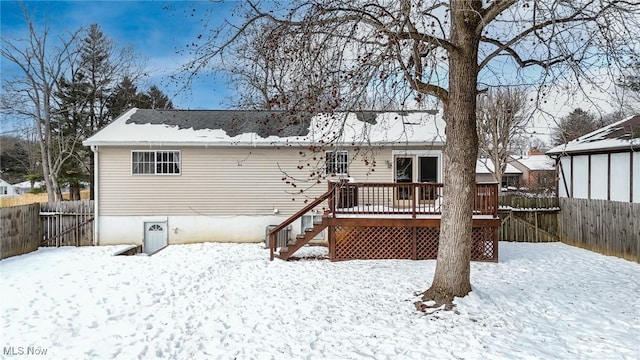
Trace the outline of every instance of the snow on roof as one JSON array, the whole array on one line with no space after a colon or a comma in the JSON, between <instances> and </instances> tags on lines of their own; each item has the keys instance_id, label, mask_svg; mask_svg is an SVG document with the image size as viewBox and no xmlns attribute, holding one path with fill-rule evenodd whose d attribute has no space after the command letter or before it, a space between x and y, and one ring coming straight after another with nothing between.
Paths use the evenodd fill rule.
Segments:
<instances>
[{"instance_id":1,"label":"snow on roof","mask_svg":"<svg viewBox=\"0 0 640 360\"><path fill-rule=\"evenodd\" d=\"M546 155L527 155L529 156L524 156L520 158L513 159L526 167L530 170L555 170L555 163L553 159Z\"/></svg>"},{"instance_id":2,"label":"snow on roof","mask_svg":"<svg viewBox=\"0 0 640 360\"><path fill-rule=\"evenodd\" d=\"M31 182L29 181L24 181L19 183L13 184L14 187L20 189L31 189ZM34 188L40 188L45 187L45 182L43 181L35 181L33 187Z\"/></svg>"},{"instance_id":3,"label":"snow on roof","mask_svg":"<svg viewBox=\"0 0 640 360\"><path fill-rule=\"evenodd\" d=\"M567 143L555 147L548 151L547 154L580 153L588 153L600 150L616 150L640 148L640 113L624 120L622 120L589 133Z\"/></svg>"},{"instance_id":4,"label":"snow on roof","mask_svg":"<svg viewBox=\"0 0 640 360\"><path fill-rule=\"evenodd\" d=\"M135 108L128 111L97 133L82 143L87 146L117 145L172 145L195 146L199 145L216 146L242 145L249 146L304 146L331 143L342 145L377 144L445 144L444 129L445 125L441 112L429 111L369 112L306 115L291 115L283 112L263 111L185 110L152 110Z\"/></svg>"},{"instance_id":5,"label":"snow on roof","mask_svg":"<svg viewBox=\"0 0 640 360\"><path fill-rule=\"evenodd\" d=\"M495 168L492 160L487 158L482 158L477 160L476 165L476 174L489 174L493 173ZM522 174L522 171L510 164L507 164L505 171L505 174Z\"/></svg>"}]
</instances>

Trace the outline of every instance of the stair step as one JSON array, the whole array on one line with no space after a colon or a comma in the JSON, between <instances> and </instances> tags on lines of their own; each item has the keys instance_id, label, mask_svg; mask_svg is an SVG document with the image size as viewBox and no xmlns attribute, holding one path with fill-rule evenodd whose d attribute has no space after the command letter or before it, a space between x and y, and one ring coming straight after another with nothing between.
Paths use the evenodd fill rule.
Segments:
<instances>
[{"instance_id":1,"label":"stair step","mask_svg":"<svg viewBox=\"0 0 640 360\"><path fill-rule=\"evenodd\" d=\"M321 221L314 221L312 227L305 228L302 233L296 235L294 243L287 243L288 247L281 248L278 256L280 259L287 260L292 255L299 249L313 239L315 235L319 233L327 227L328 223L324 217Z\"/></svg>"}]
</instances>

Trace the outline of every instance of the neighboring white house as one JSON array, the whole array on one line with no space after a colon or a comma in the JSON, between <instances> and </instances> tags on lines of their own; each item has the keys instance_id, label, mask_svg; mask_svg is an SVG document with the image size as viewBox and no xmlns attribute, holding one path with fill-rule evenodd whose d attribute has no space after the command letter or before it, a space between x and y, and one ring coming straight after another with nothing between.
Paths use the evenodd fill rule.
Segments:
<instances>
[{"instance_id":1,"label":"neighboring white house","mask_svg":"<svg viewBox=\"0 0 640 360\"><path fill-rule=\"evenodd\" d=\"M15 188L17 193L19 194L23 194L28 193L33 189L38 189L46 187L44 181L37 181L32 184L30 181L25 181L13 185Z\"/></svg>"},{"instance_id":2,"label":"neighboring white house","mask_svg":"<svg viewBox=\"0 0 640 360\"><path fill-rule=\"evenodd\" d=\"M292 116L282 112L265 111L153 110L131 109L83 143L94 151L95 165L96 240L100 244L143 244L147 247L159 247L168 244L208 241L241 242L258 242L264 240L267 227L280 223L312 200L327 191L327 180L348 179L358 182L442 182L442 153L444 145L444 124L441 114L436 111L418 112L364 112L332 115ZM304 218L291 226L297 229L302 228ZM324 209L319 208L314 211L320 215Z\"/></svg>"},{"instance_id":3,"label":"neighboring white house","mask_svg":"<svg viewBox=\"0 0 640 360\"><path fill-rule=\"evenodd\" d=\"M0 196L11 196L16 195L16 191L15 187L4 180L0 178Z\"/></svg>"},{"instance_id":4,"label":"neighboring white house","mask_svg":"<svg viewBox=\"0 0 640 360\"><path fill-rule=\"evenodd\" d=\"M640 115L636 115L627 119L612 124L580 137L566 144L560 145L548 151L547 155L554 157L558 165L558 195L561 197L591 199L600 199L616 201L640 203Z\"/></svg>"}]
</instances>

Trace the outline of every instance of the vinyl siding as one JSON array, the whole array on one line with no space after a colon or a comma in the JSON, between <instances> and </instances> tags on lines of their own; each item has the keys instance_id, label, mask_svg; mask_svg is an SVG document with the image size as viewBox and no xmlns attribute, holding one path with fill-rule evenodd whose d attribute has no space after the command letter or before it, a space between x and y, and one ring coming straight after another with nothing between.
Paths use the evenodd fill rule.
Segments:
<instances>
[{"instance_id":1,"label":"vinyl siding","mask_svg":"<svg viewBox=\"0 0 640 360\"><path fill-rule=\"evenodd\" d=\"M324 152L314 153L306 148L211 148L177 147L150 148L146 147L99 147L99 176L98 196L100 215L208 215L212 216L227 215L273 215L276 208L282 216L293 214L305 205L305 200L313 199L327 191L326 181L317 184L309 179L310 174L324 164ZM349 167L349 176L358 182L392 182L392 171L384 161L392 159L392 148L368 148L364 149L346 148L352 161ZM131 175L131 150L181 150L181 175ZM288 176L294 178L295 187L282 179ZM374 159L377 166L372 166Z\"/></svg>"}]
</instances>

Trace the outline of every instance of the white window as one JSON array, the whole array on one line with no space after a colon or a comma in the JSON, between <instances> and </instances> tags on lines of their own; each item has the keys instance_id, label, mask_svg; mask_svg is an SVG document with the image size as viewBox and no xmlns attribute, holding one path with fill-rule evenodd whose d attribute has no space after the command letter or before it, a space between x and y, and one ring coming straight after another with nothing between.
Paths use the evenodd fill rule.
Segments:
<instances>
[{"instance_id":1,"label":"white window","mask_svg":"<svg viewBox=\"0 0 640 360\"><path fill-rule=\"evenodd\" d=\"M0 195L7 195L8 193L8 187L6 186L0 186Z\"/></svg>"},{"instance_id":2,"label":"white window","mask_svg":"<svg viewBox=\"0 0 640 360\"><path fill-rule=\"evenodd\" d=\"M327 151L326 154L326 174L331 175L348 175L348 151Z\"/></svg>"},{"instance_id":3,"label":"white window","mask_svg":"<svg viewBox=\"0 0 640 360\"><path fill-rule=\"evenodd\" d=\"M180 155L180 151L132 151L132 174L136 175L141 174L162 174L179 175L181 171Z\"/></svg>"}]
</instances>

